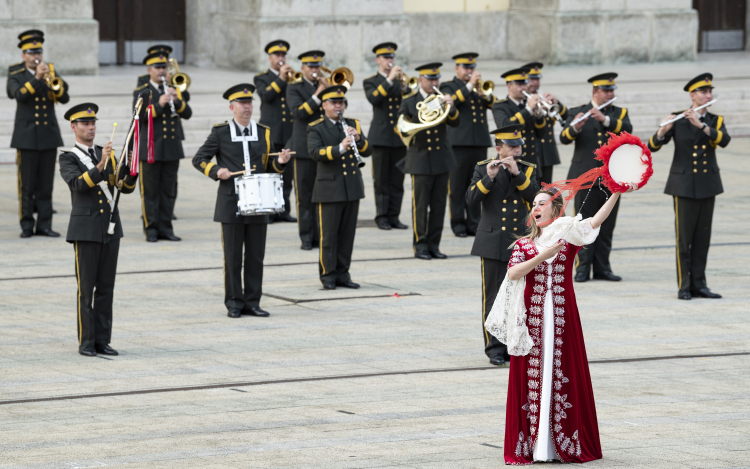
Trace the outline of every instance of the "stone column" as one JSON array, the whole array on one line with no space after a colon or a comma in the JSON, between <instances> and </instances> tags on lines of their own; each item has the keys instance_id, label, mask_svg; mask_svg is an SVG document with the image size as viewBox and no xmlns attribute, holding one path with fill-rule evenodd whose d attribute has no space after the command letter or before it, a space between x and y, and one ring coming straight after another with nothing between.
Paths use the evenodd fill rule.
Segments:
<instances>
[{"instance_id":1,"label":"stone column","mask_svg":"<svg viewBox=\"0 0 750 469\"><path fill-rule=\"evenodd\" d=\"M289 62L297 71L300 65L295 56L307 50L316 49L325 51L324 64L330 68L345 66L355 70L367 70L375 67L371 48L380 42L392 40L398 43L399 63L404 63L410 55L410 38L408 21L403 12L402 0L286 0L236 0L232 2L204 2L200 0L187 0L187 62L202 66L213 66L237 68L254 71L265 69L267 62L263 46L276 38L290 41Z\"/></svg>"},{"instance_id":2,"label":"stone column","mask_svg":"<svg viewBox=\"0 0 750 469\"><path fill-rule=\"evenodd\" d=\"M7 66L21 61L21 51L17 48L18 34L29 29L39 29L45 33L44 52L44 60L52 62L62 75L98 74L99 23L93 19L93 2L89 0L0 0L0 44L4 44L0 52L0 67L7 71Z\"/></svg>"},{"instance_id":3,"label":"stone column","mask_svg":"<svg viewBox=\"0 0 750 469\"><path fill-rule=\"evenodd\" d=\"M697 12L691 8L691 0L511 0L508 21L508 57L521 60L540 60L554 64L597 64L695 60L697 52L697 41L698 21Z\"/></svg>"}]
</instances>

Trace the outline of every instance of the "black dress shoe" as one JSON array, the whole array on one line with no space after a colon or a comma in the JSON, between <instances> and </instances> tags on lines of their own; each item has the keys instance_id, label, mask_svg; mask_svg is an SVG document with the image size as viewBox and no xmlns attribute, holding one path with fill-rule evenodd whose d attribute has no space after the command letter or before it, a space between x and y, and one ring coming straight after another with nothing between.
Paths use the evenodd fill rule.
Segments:
<instances>
[{"instance_id":1,"label":"black dress shoe","mask_svg":"<svg viewBox=\"0 0 750 469\"><path fill-rule=\"evenodd\" d=\"M231 309L230 311L229 309L227 316L231 318L240 318L241 316L241 311L237 309Z\"/></svg>"},{"instance_id":2,"label":"black dress shoe","mask_svg":"<svg viewBox=\"0 0 750 469\"><path fill-rule=\"evenodd\" d=\"M158 235L157 238L159 239L173 241L181 241L181 238L176 236L173 234L168 234L166 235Z\"/></svg>"},{"instance_id":3,"label":"black dress shoe","mask_svg":"<svg viewBox=\"0 0 750 469\"><path fill-rule=\"evenodd\" d=\"M282 213L277 216L279 221L284 222L296 223L297 221L298 220L287 213Z\"/></svg>"},{"instance_id":4,"label":"black dress shoe","mask_svg":"<svg viewBox=\"0 0 750 469\"><path fill-rule=\"evenodd\" d=\"M305 250L312 250L312 244L308 242L302 242L300 249Z\"/></svg>"},{"instance_id":5,"label":"black dress shoe","mask_svg":"<svg viewBox=\"0 0 750 469\"><path fill-rule=\"evenodd\" d=\"M680 290L678 293L678 299L683 300L691 300L692 298L691 292L686 290Z\"/></svg>"},{"instance_id":6,"label":"black dress shoe","mask_svg":"<svg viewBox=\"0 0 750 469\"><path fill-rule=\"evenodd\" d=\"M722 298L722 295L711 292L709 288L705 287L696 291L692 291L692 296L704 298L708 298L715 299Z\"/></svg>"},{"instance_id":7,"label":"black dress shoe","mask_svg":"<svg viewBox=\"0 0 750 469\"><path fill-rule=\"evenodd\" d=\"M23 230L20 236L22 238L29 238L33 236L33 231L31 230Z\"/></svg>"},{"instance_id":8,"label":"black dress shoe","mask_svg":"<svg viewBox=\"0 0 750 469\"><path fill-rule=\"evenodd\" d=\"M614 274L610 271L606 271L604 272L598 273L594 273L593 278L596 280L617 281L621 281L622 279L623 278Z\"/></svg>"},{"instance_id":9,"label":"black dress shoe","mask_svg":"<svg viewBox=\"0 0 750 469\"><path fill-rule=\"evenodd\" d=\"M177 220L177 218L173 213L171 216L171 220Z\"/></svg>"},{"instance_id":10,"label":"black dress shoe","mask_svg":"<svg viewBox=\"0 0 750 469\"><path fill-rule=\"evenodd\" d=\"M242 314L243 314L260 317L269 317L270 315L271 314L257 306L253 306L242 310Z\"/></svg>"},{"instance_id":11,"label":"black dress shoe","mask_svg":"<svg viewBox=\"0 0 750 469\"><path fill-rule=\"evenodd\" d=\"M467 237L467 233L465 232L456 232L458 233L454 233L456 237L463 238Z\"/></svg>"},{"instance_id":12,"label":"black dress shoe","mask_svg":"<svg viewBox=\"0 0 750 469\"><path fill-rule=\"evenodd\" d=\"M505 365L506 361L503 356L499 355L501 356L495 356L490 358L490 364L496 366L500 366Z\"/></svg>"},{"instance_id":13,"label":"black dress shoe","mask_svg":"<svg viewBox=\"0 0 750 469\"><path fill-rule=\"evenodd\" d=\"M88 356L95 357L97 354L94 348L83 348L79 347L79 354L84 356Z\"/></svg>"},{"instance_id":14,"label":"black dress shoe","mask_svg":"<svg viewBox=\"0 0 750 469\"><path fill-rule=\"evenodd\" d=\"M95 349L97 354L99 354L115 356L119 355L119 353L108 345L104 345L102 346L96 346Z\"/></svg>"},{"instance_id":15,"label":"black dress shoe","mask_svg":"<svg viewBox=\"0 0 750 469\"><path fill-rule=\"evenodd\" d=\"M587 273L581 272L577 272L574 278L575 283L576 282L584 282L589 281L589 276Z\"/></svg>"},{"instance_id":16,"label":"black dress shoe","mask_svg":"<svg viewBox=\"0 0 750 469\"><path fill-rule=\"evenodd\" d=\"M430 260L433 258L432 257L429 252L423 251L419 251L415 253L415 257L419 259L426 260Z\"/></svg>"},{"instance_id":17,"label":"black dress shoe","mask_svg":"<svg viewBox=\"0 0 750 469\"><path fill-rule=\"evenodd\" d=\"M392 228L399 229L406 229L409 227L398 220L394 221L396 222L389 222Z\"/></svg>"},{"instance_id":18,"label":"black dress shoe","mask_svg":"<svg viewBox=\"0 0 750 469\"><path fill-rule=\"evenodd\" d=\"M157 236L155 235L147 235L146 237L146 241L149 242L153 243L157 242Z\"/></svg>"},{"instance_id":19,"label":"black dress shoe","mask_svg":"<svg viewBox=\"0 0 750 469\"><path fill-rule=\"evenodd\" d=\"M391 226L388 222L382 222L382 221L377 223L377 227L382 230L391 230L392 227Z\"/></svg>"},{"instance_id":20,"label":"black dress shoe","mask_svg":"<svg viewBox=\"0 0 750 469\"><path fill-rule=\"evenodd\" d=\"M313 248L319 248L320 246L319 240L313 240L311 244Z\"/></svg>"},{"instance_id":21,"label":"black dress shoe","mask_svg":"<svg viewBox=\"0 0 750 469\"><path fill-rule=\"evenodd\" d=\"M323 285L323 289L326 290L335 290L336 288L336 284L333 282L324 282Z\"/></svg>"},{"instance_id":22,"label":"black dress shoe","mask_svg":"<svg viewBox=\"0 0 750 469\"><path fill-rule=\"evenodd\" d=\"M467 230L467 235L471 237L475 237L476 236L476 232L474 231Z\"/></svg>"},{"instance_id":23,"label":"black dress shoe","mask_svg":"<svg viewBox=\"0 0 750 469\"><path fill-rule=\"evenodd\" d=\"M42 230L36 230L36 234L37 236L58 237L60 236L60 234L50 229L46 229Z\"/></svg>"},{"instance_id":24,"label":"black dress shoe","mask_svg":"<svg viewBox=\"0 0 750 469\"><path fill-rule=\"evenodd\" d=\"M336 282L336 286L340 286L345 288L356 289L360 288L360 285L351 281L352 280L348 280L346 281L338 281Z\"/></svg>"},{"instance_id":25,"label":"black dress shoe","mask_svg":"<svg viewBox=\"0 0 750 469\"><path fill-rule=\"evenodd\" d=\"M446 259L449 257L438 250L434 250L436 251L430 251L429 253L432 258L441 259Z\"/></svg>"}]
</instances>

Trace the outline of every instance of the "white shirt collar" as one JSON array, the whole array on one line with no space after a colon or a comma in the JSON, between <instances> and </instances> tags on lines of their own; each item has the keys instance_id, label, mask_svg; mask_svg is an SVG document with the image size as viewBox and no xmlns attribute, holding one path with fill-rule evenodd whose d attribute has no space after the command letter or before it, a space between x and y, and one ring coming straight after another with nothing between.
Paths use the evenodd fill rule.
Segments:
<instances>
[{"instance_id":1,"label":"white shirt collar","mask_svg":"<svg viewBox=\"0 0 750 469\"><path fill-rule=\"evenodd\" d=\"M76 146L77 146L81 149L88 155L90 149L94 149L95 152L95 148L94 146L90 147L76 140Z\"/></svg>"},{"instance_id":2,"label":"white shirt collar","mask_svg":"<svg viewBox=\"0 0 750 469\"><path fill-rule=\"evenodd\" d=\"M522 101L517 101L508 95L508 99L517 105L521 105L522 103Z\"/></svg>"},{"instance_id":3,"label":"white shirt collar","mask_svg":"<svg viewBox=\"0 0 750 469\"><path fill-rule=\"evenodd\" d=\"M278 76L280 72L281 71L274 70L274 69L269 67L269 71L270 71L276 75Z\"/></svg>"},{"instance_id":4,"label":"white shirt collar","mask_svg":"<svg viewBox=\"0 0 750 469\"><path fill-rule=\"evenodd\" d=\"M388 74L387 73L383 73L383 72L379 70L378 73L385 78L388 78Z\"/></svg>"},{"instance_id":5,"label":"white shirt collar","mask_svg":"<svg viewBox=\"0 0 750 469\"><path fill-rule=\"evenodd\" d=\"M244 126L237 121L233 118L234 123L238 126L240 131L240 135L244 135L244 130L245 128L249 128L249 126Z\"/></svg>"},{"instance_id":6,"label":"white shirt collar","mask_svg":"<svg viewBox=\"0 0 750 469\"><path fill-rule=\"evenodd\" d=\"M156 83L151 80L149 80L149 81L152 86L158 90L160 88L158 87L164 84L162 83Z\"/></svg>"},{"instance_id":7,"label":"white shirt collar","mask_svg":"<svg viewBox=\"0 0 750 469\"><path fill-rule=\"evenodd\" d=\"M705 107L704 109L703 109L699 111L695 111L697 115L701 118L705 117L707 113L707 111Z\"/></svg>"},{"instance_id":8,"label":"white shirt collar","mask_svg":"<svg viewBox=\"0 0 750 469\"><path fill-rule=\"evenodd\" d=\"M430 96L430 95L425 92L422 87L419 87L419 92L422 97L423 98L425 99Z\"/></svg>"},{"instance_id":9,"label":"white shirt collar","mask_svg":"<svg viewBox=\"0 0 750 469\"><path fill-rule=\"evenodd\" d=\"M303 75L303 79L308 83L313 86L317 86L317 85L309 80Z\"/></svg>"}]
</instances>

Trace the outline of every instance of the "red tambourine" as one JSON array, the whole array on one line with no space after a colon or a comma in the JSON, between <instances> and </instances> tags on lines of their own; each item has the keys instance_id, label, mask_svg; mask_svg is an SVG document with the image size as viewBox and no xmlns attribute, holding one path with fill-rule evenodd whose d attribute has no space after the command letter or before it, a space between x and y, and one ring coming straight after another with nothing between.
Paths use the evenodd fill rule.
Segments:
<instances>
[{"instance_id":1,"label":"red tambourine","mask_svg":"<svg viewBox=\"0 0 750 469\"><path fill-rule=\"evenodd\" d=\"M652 159L651 153L645 144L641 142L640 138L623 131L620 135L610 134L609 142L595 151L596 159L603 162L600 175L604 183L612 193L629 191L628 184L637 183L639 188L645 185L653 174Z\"/></svg>"}]
</instances>

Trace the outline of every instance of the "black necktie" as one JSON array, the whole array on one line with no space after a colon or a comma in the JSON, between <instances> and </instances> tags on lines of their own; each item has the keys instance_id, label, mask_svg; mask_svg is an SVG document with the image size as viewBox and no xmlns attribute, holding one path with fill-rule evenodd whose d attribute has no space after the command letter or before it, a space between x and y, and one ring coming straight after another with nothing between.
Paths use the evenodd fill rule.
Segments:
<instances>
[{"instance_id":1,"label":"black necktie","mask_svg":"<svg viewBox=\"0 0 750 469\"><path fill-rule=\"evenodd\" d=\"M526 106L526 99L524 99L518 104L519 108L524 109Z\"/></svg>"},{"instance_id":2,"label":"black necktie","mask_svg":"<svg viewBox=\"0 0 750 469\"><path fill-rule=\"evenodd\" d=\"M249 128L246 127L243 131L243 135L245 136L249 136Z\"/></svg>"},{"instance_id":3,"label":"black necktie","mask_svg":"<svg viewBox=\"0 0 750 469\"><path fill-rule=\"evenodd\" d=\"M343 126L341 121L340 120L335 123L337 124L335 124L338 129L343 132Z\"/></svg>"},{"instance_id":4,"label":"black necktie","mask_svg":"<svg viewBox=\"0 0 750 469\"><path fill-rule=\"evenodd\" d=\"M705 116L700 117L700 121L703 122L705 121L705 117L707 116L703 115Z\"/></svg>"},{"instance_id":5,"label":"black necktie","mask_svg":"<svg viewBox=\"0 0 750 469\"><path fill-rule=\"evenodd\" d=\"M93 148L89 148L88 152L91 159L94 163L97 163L98 161L96 154Z\"/></svg>"},{"instance_id":6,"label":"black necktie","mask_svg":"<svg viewBox=\"0 0 750 469\"><path fill-rule=\"evenodd\" d=\"M164 94L164 89L163 84L159 84L161 85L158 85L158 89L160 94Z\"/></svg>"}]
</instances>

